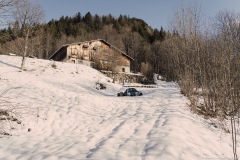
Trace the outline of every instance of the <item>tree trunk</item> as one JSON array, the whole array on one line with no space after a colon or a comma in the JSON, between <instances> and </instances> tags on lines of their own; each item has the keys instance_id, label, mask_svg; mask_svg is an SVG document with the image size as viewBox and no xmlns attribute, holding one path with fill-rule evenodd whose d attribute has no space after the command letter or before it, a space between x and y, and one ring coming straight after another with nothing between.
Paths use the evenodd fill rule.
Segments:
<instances>
[{"instance_id":1,"label":"tree trunk","mask_svg":"<svg viewBox=\"0 0 240 160\"><path fill-rule=\"evenodd\" d=\"M24 51L22 59L21 68L21 70L24 70L25 64L27 53L28 48L28 44L29 30L26 31L25 44Z\"/></svg>"}]
</instances>

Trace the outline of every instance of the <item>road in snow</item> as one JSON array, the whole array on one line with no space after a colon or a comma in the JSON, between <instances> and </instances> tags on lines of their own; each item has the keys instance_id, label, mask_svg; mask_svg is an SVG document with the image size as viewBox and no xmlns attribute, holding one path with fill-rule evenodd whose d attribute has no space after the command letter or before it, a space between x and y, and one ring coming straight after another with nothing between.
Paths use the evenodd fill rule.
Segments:
<instances>
[{"instance_id":1,"label":"road in snow","mask_svg":"<svg viewBox=\"0 0 240 160\"><path fill-rule=\"evenodd\" d=\"M218 129L209 124L209 121L203 119L197 115L191 114L187 106L188 100L181 94L177 85L172 82L159 82L158 88L145 89L139 88L144 94L142 97L116 97L117 92L122 86L109 82L111 80L95 70L86 66L60 63L56 63L57 69L51 67L54 62L34 59L27 59L27 71L23 72L19 72L20 61L19 57L0 56L0 94L9 88L13 88L4 94L2 98L7 98L14 103L19 102L32 109L28 116L22 116L22 125L14 125L11 132L14 136L0 138L0 159L30 159L34 160L41 159L48 159L52 160L57 159L97 159L101 160L105 159L118 160L149 160L153 159L172 160L184 159L188 160L203 159L231 159L232 155L230 135L223 133ZM95 82L100 81L107 85L107 90L99 91L95 89ZM31 128L31 132L28 132L28 128Z\"/></svg>"}]
</instances>

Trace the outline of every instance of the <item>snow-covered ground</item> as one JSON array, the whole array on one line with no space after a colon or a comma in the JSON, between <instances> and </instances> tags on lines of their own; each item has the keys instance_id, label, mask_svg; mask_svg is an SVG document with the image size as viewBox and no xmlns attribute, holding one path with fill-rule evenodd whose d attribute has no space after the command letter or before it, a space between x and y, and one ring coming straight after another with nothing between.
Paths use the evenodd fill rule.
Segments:
<instances>
[{"instance_id":1,"label":"snow-covered ground","mask_svg":"<svg viewBox=\"0 0 240 160\"><path fill-rule=\"evenodd\" d=\"M136 88L142 91L144 95L140 97L117 97L116 94L121 89L121 85L110 83L113 81L95 70L87 66L55 62L45 60L31 59L27 59L26 64L27 71L21 72L19 68L22 58L0 55L0 94L4 92L1 96L2 99L12 102L16 107L19 106L18 111L26 113L18 116L22 123L18 124L14 122L10 123L12 136L1 136L0 141L0 159L13 160L18 159L25 160L30 159L34 160L43 159L48 159L52 160L59 159L64 160L69 159L73 160L84 159L111 160L138 160L142 159L147 160L155 159L168 160L187 160L232 159L231 136L214 127L210 122L190 112L187 106L188 100L181 94L177 84L162 81L158 83L158 88ZM99 91L95 89L95 82L105 83L108 89ZM4 121L0 121L1 126Z\"/></svg>"}]
</instances>

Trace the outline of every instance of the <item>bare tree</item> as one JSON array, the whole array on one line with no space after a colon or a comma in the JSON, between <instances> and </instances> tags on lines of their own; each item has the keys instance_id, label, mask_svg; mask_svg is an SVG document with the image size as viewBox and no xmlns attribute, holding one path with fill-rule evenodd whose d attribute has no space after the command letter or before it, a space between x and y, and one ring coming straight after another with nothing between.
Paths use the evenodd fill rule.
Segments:
<instances>
[{"instance_id":1,"label":"bare tree","mask_svg":"<svg viewBox=\"0 0 240 160\"><path fill-rule=\"evenodd\" d=\"M178 33L177 36L172 36L168 42L168 38L163 44L172 58L172 62L170 65L174 67L176 77L184 94L188 96L191 102L190 107L194 111L208 117L216 117L219 123L224 125L221 126L226 131L231 131L232 137L233 150L234 160L238 160L237 151L237 131L236 124L239 117L240 92L239 88L240 70L239 63L240 65L240 14L234 12L224 11L220 12L217 16L213 27L210 33L215 33L214 37L201 34L201 15L198 9L194 7L186 8L183 5L183 8L176 11L172 26L174 31ZM231 121L231 127L229 130L225 125L225 120L229 118ZM198 103L199 98L204 99L203 104ZM201 95L197 92L197 91L201 91Z\"/></svg>"},{"instance_id":2,"label":"bare tree","mask_svg":"<svg viewBox=\"0 0 240 160\"><path fill-rule=\"evenodd\" d=\"M23 57L21 65L21 69L23 70L25 66L26 57L28 53L29 43L29 39L34 35L32 35L36 26L43 20L44 16L44 12L43 10L37 1L23 0L19 1L17 1L13 11L13 16L15 21L19 21L18 22L21 28L22 37L24 38L24 45L23 43L24 48L22 57Z\"/></svg>"},{"instance_id":3,"label":"bare tree","mask_svg":"<svg viewBox=\"0 0 240 160\"><path fill-rule=\"evenodd\" d=\"M172 36L169 42L170 45L168 45L174 54L173 59L175 64L176 74L175 74L183 93L189 97L191 102L192 109L195 109L195 98L191 98L196 94L198 88L201 83L201 75L202 73L200 59L201 61L200 55L202 47L201 48L202 43L201 34L201 29L203 22L202 18L203 14L200 6L196 5L186 5L183 3L181 7L175 10L174 15L170 25L171 25L172 31L176 32L178 36Z\"/></svg>"},{"instance_id":4,"label":"bare tree","mask_svg":"<svg viewBox=\"0 0 240 160\"><path fill-rule=\"evenodd\" d=\"M124 44L124 48L126 52L126 53L132 57L133 57L134 61L135 62L131 63L131 67L135 73L136 73L140 71L140 66L141 60L139 58L140 56L138 55L143 55L145 54L144 47L144 42L143 38L137 33L135 32L133 33L128 33L123 36L122 40L123 46Z\"/></svg>"},{"instance_id":5,"label":"bare tree","mask_svg":"<svg viewBox=\"0 0 240 160\"><path fill-rule=\"evenodd\" d=\"M220 103L219 102L220 109L223 113L231 118L231 128L233 148L234 160L238 160L237 151L237 133L236 135L237 130L236 125L239 114L239 107L240 97L239 84L240 71L239 67L240 59L240 41L239 37L240 33L240 14L232 11L221 11L217 16L215 26L218 40L220 44L218 47L223 46L221 51L219 51L220 55L218 60L221 65L219 65L221 68L217 83L220 87L219 86L218 96Z\"/></svg>"},{"instance_id":6,"label":"bare tree","mask_svg":"<svg viewBox=\"0 0 240 160\"><path fill-rule=\"evenodd\" d=\"M3 22L6 21L10 16L11 15L10 12L16 1L17 0L0 0L0 21L2 24L0 25L4 25L8 24Z\"/></svg>"}]
</instances>

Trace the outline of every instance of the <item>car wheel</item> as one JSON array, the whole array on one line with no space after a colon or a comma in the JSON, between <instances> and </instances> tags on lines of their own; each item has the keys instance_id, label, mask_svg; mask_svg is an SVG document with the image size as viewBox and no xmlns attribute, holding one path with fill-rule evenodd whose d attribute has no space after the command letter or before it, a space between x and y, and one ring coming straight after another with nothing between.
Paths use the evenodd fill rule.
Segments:
<instances>
[{"instance_id":1,"label":"car wheel","mask_svg":"<svg viewBox=\"0 0 240 160\"><path fill-rule=\"evenodd\" d=\"M121 92L117 94L119 95L117 96L123 96L123 93Z\"/></svg>"}]
</instances>

